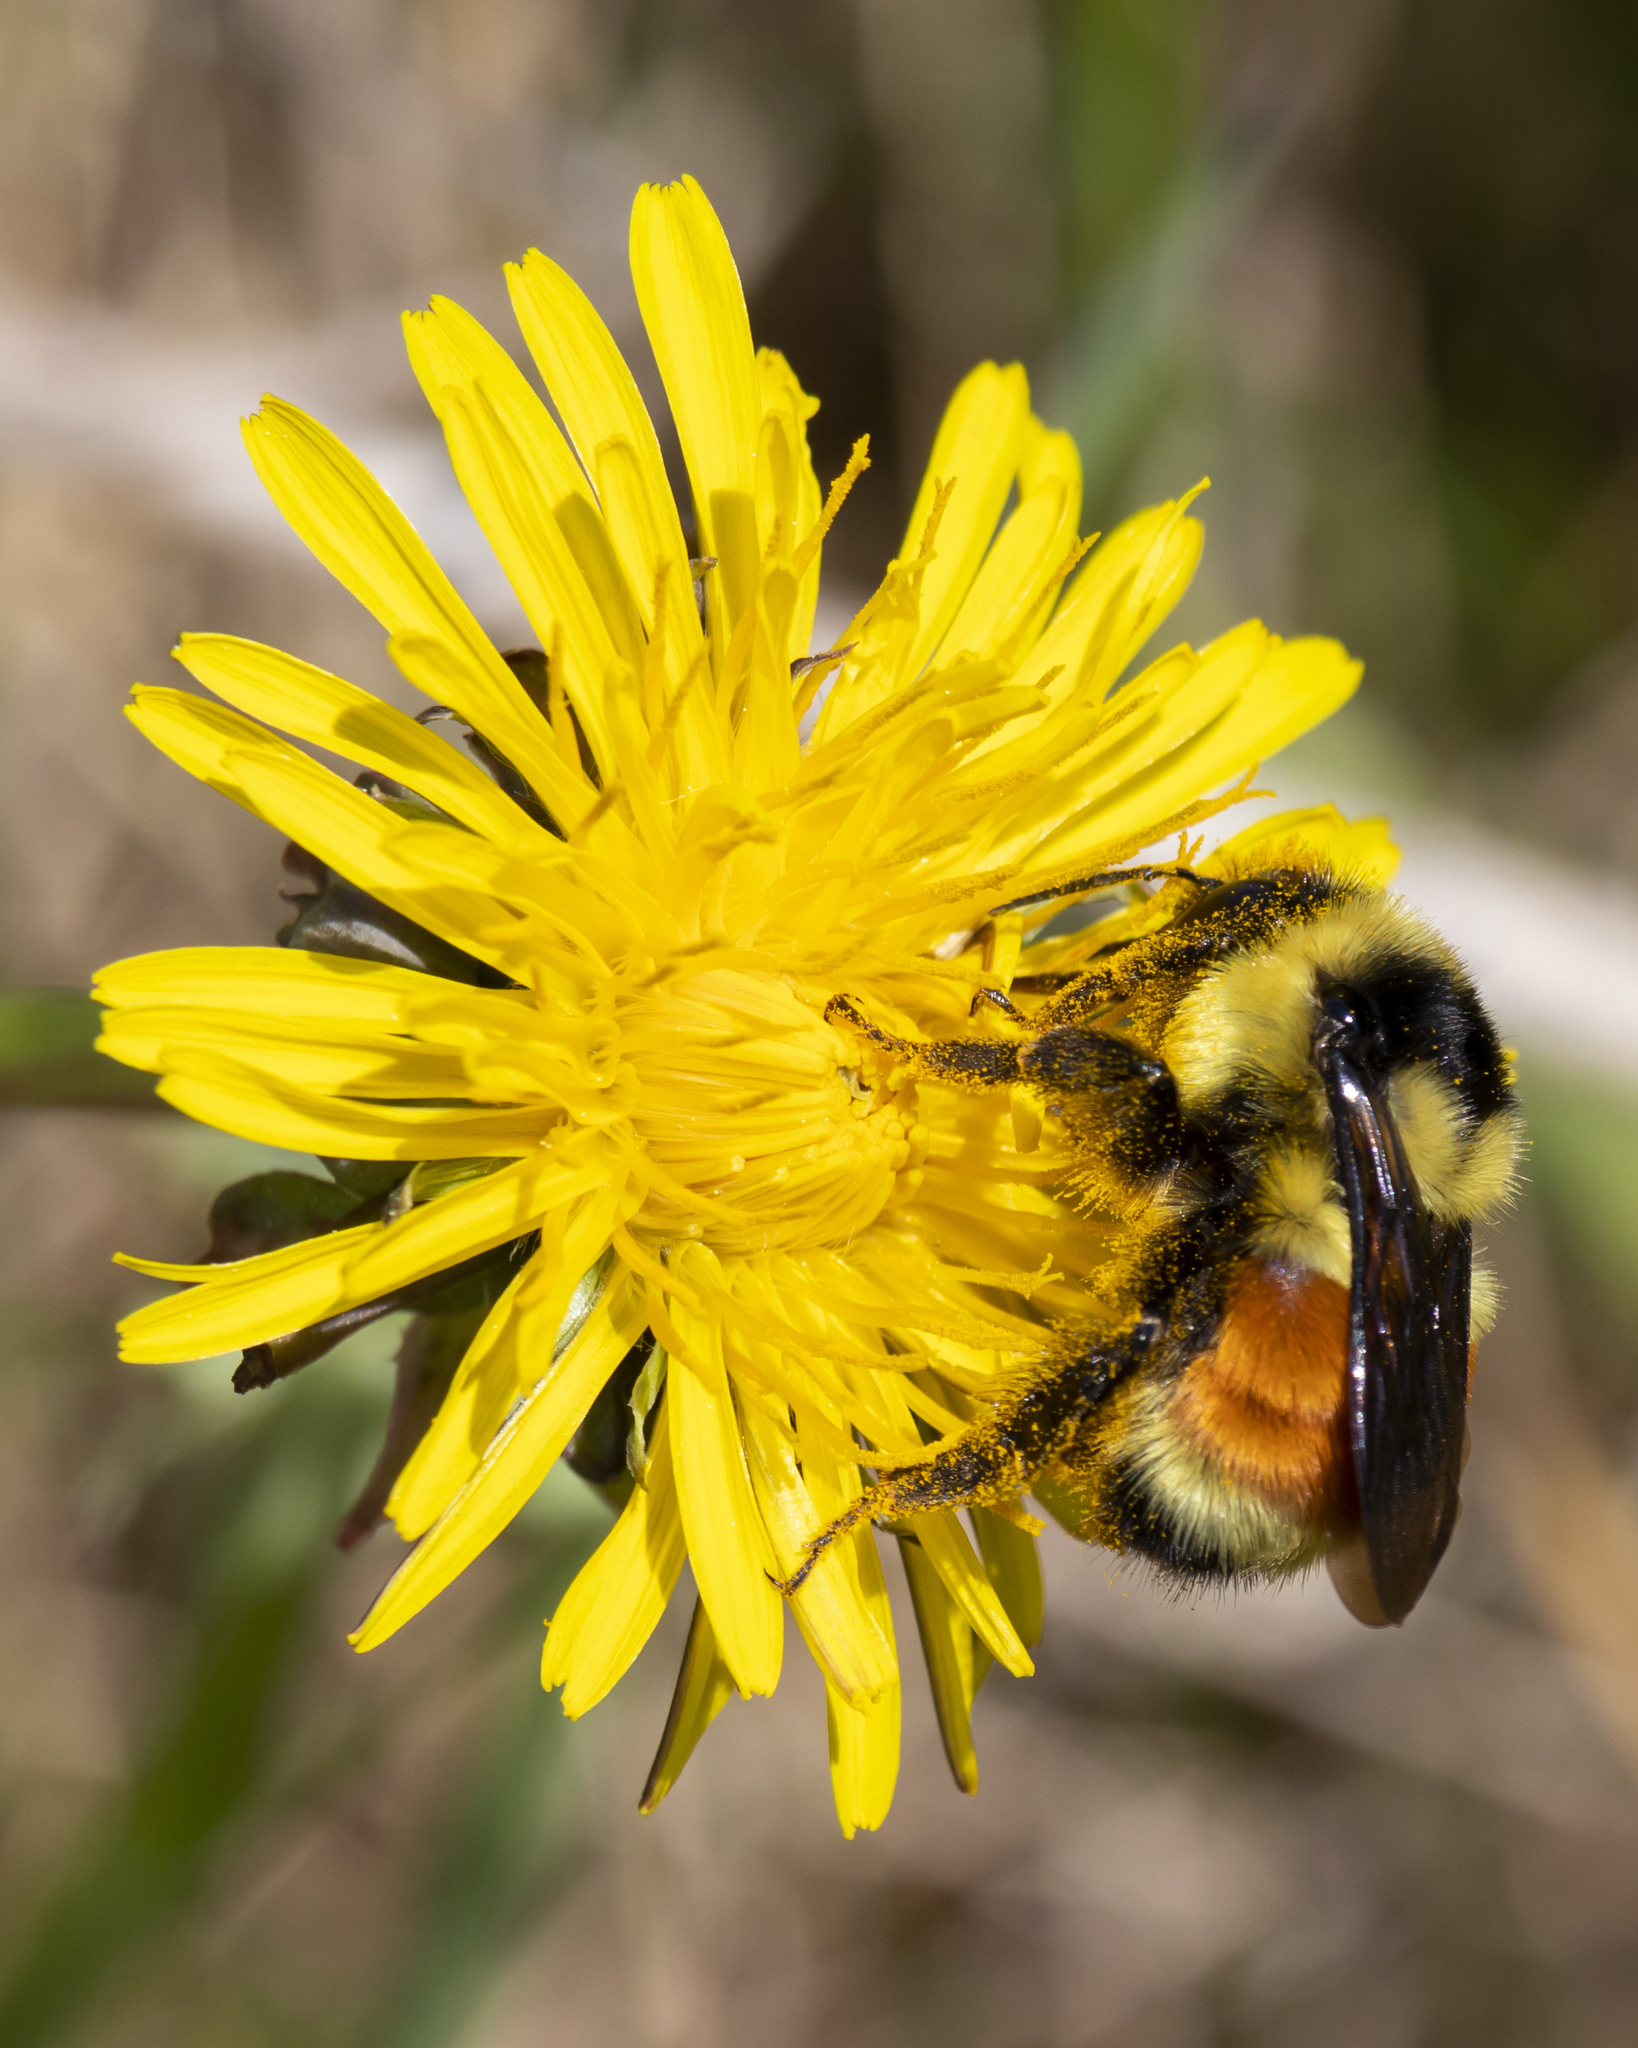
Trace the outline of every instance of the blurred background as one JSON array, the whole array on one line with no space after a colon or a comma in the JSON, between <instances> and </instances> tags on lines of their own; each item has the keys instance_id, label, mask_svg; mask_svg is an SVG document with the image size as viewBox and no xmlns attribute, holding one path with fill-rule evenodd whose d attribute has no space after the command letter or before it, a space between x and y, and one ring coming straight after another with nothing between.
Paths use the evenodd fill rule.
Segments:
<instances>
[{"instance_id":1,"label":"blurred background","mask_svg":"<svg viewBox=\"0 0 1638 2048\"><path fill-rule=\"evenodd\" d=\"M1638 2030L1638 16L1623 0L193 0L0 0L0 980L0 1816L0 2043L381 2048L940 2042L942 2048L1630 2045ZM624 251L633 187L690 170L706 185L737 247L756 329L824 400L813 429L823 477L868 429L876 458L826 553L833 618L880 573L951 383L980 356L1025 359L1044 414L1080 437L1092 529L1210 474L1208 557L1176 630L1199 641L1243 616L1341 635L1368 664L1362 699L1269 773L1284 798L1392 811L1408 853L1404 882L1466 952L1519 1054L1533 1138L1526 1195L1492 1241L1508 1306L1480 1361L1465 1519L1434 1590L1401 1633L1359 1630L1325 1585L1184 1607L1050 1538L1048 1634L1034 1681L993 1676L978 1713L982 1792L957 1795L914 1682L897 1806L879 1836L838 1839L815 1685L729 1711L656 1817L634 1812L676 1668L673 1632L587 1721L569 1726L535 1685L541 1617L605 1525L599 1502L560 1472L498 1546L404 1636L358 1661L343 1637L394 1562L390 1534L343 1561L328 1545L386 1412L390 1327L271 1393L236 1398L225 1360L166 1372L115 1366L110 1324L141 1288L108 1255L198 1256L210 1192L272 1158L154 1111L90 1055L83 983L103 959L159 944L267 940L282 920L276 843L143 746L118 711L184 626L265 637L377 688L390 680L378 629L291 541L253 483L236 422L268 387L318 413L380 471L502 642L515 639L513 602L455 493L399 344L398 311L445 291L509 336L500 263L536 243L573 269L644 365Z\"/></svg>"}]
</instances>

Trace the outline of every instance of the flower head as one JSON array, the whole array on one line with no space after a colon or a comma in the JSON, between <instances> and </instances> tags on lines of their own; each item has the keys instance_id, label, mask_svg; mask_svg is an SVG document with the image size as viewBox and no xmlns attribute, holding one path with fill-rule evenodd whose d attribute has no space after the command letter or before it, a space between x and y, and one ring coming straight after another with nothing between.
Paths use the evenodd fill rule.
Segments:
<instances>
[{"instance_id":1,"label":"flower head","mask_svg":"<svg viewBox=\"0 0 1638 2048\"><path fill-rule=\"evenodd\" d=\"M107 1052L158 1073L167 1100L215 1127L331 1161L334 1181L257 1192L280 1220L248 1226L230 1201L207 1267L127 1263L188 1287L126 1321L125 1356L157 1362L245 1348L242 1385L279 1377L381 1307L417 1306L436 1335L407 1350L392 1438L354 1534L382 1505L413 1549L353 1639L368 1649L413 1617L508 1523L566 1449L624 1505L549 1624L542 1676L578 1715L618 1682L690 1564L699 1600L650 1804L728 1696L774 1690L788 1605L828 1684L833 1781L844 1828L880 1823L897 1769L900 1660L873 1529L826 1548L788 1602L779 1589L875 1466L956 1431L1098 1295L1109 1230L1073 1207L1060 1136L1030 1105L913 1077L839 996L910 1035L982 1035L974 992L1008 989L1062 890L1219 809L1227 786L1350 694L1358 670L1332 641L1281 642L1253 623L1121 679L1187 584L1202 542L1186 500L1139 514L1087 551L1074 446L1033 417L1022 369L979 366L952 397L898 558L833 648L810 654L822 540L866 454L822 497L805 440L814 404L780 355L755 349L727 241L697 185L641 191L632 219L632 269L692 486L693 555L635 381L573 281L538 252L508 271L514 308L563 429L503 348L447 300L406 319L409 352L465 493L539 637L536 650L498 651L382 488L320 424L273 398L245 426L252 461L290 525L384 626L398 670L435 707L414 718L284 652L218 635L184 636L176 659L214 695L141 687L129 714L159 748L285 835L312 891L277 948L191 948L122 962L100 976ZM1029 1517L1016 1507L923 1516L899 1537L952 1766L971 1789L970 1704L991 1658L1026 1673L1041 1606ZM1030 971L1073 962L1086 938L1032 946ZM297 742L358 763L350 783Z\"/></svg>"}]
</instances>

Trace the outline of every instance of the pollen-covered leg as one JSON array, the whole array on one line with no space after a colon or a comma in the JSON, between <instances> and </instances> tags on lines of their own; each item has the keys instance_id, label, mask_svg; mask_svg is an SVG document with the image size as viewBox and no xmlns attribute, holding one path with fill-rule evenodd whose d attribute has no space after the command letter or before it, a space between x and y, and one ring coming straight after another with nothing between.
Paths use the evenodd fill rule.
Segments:
<instances>
[{"instance_id":1,"label":"pollen-covered leg","mask_svg":"<svg viewBox=\"0 0 1638 2048\"><path fill-rule=\"evenodd\" d=\"M849 996L832 997L824 1012L827 1023L843 1023L910 1066L918 1076L981 1088L1007 1086L1019 1080L1019 1047L1002 1042L953 1040L921 1042L900 1038L871 1023Z\"/></svg>"},{"instance_id":2,"label":"pollen-covered leg","mask_svg":"<svg viewBox=\"0 0 1638 2048\"><path fill-rule=\"evenodd\" d=\"M1005 1426L995 1418L973 1425L933 1456L885 1473L814 1539L800 1567L780 1588L787 1596L798 1590L822 1553L841 1536L864 1521L897 1522L945 1508L1010 1501L1026 1488L1029 1476L1023 1458Z\"/></svg>"},{"instance_id":3,"label":"pollen-covered leg","mask_svg":"<svg viewBox=\"0 0 1638 2048\"><path fill-rule=\"evenodd\" d=\"M999 906L994 914L1036 908L1046 902L1074 896L1085 896L1101 890L1122 888L1141 881L1156 881L1162 884L1180 880L1204 891L1212 885L1209 880L1176 863L1134 865L1120 868L1101 869L1032 893Z\"/></svg>"},{"instance_id":4,"label":"pollen-covered leg","mask_svg":"<svg viewBox=\"0 0 1638 2048\"><path fill-rule=\"evenodd\" d=\"M1010 1021L1020 1025L1027 1025L1030 1020L1011 1000L1009 996L999 989L983 986L973 996L968 1014L976 1018L987 1008L994 1008Z\"/></svg>"},{"instance_id":5,"label":"pollen-covered leg","mask_svg":"<svg viewBox=\"0 0 1638 2048\"><path fill-rule=\"evenodd\" d=\"M816 1560L837 1538L866 1520L891 1523L949 1508L977 1505L999 1507L1012 1503L1072 1441L1079 1426L1147 1351L1157 1328L1151 1319L1143 1319L1118 1343L1088 1353L1059 1368L929 1455L889 1469L814 1540L800 1568L780 1589L789 1595L800 1587Z\"/></svg>"},{"instance_id":6,"label":"pollen-covered leg","mask_svg":"<svg viewBox=\"0 0 1638 2048\"><path fill-rule=\"evenodd\" d=\"M1091 1121L1097 1147L1117 1171L1131 1182L1146 1183L1176 1163L1182 1140L1182 1121L1175 1082L1167 1066L1125 1039L1079 1026L1065 1025L1047 1031L1019 1050L1020 1077L1047 1097L1072 1129L1081 1120Z\"/></svg>"}]
</instances>

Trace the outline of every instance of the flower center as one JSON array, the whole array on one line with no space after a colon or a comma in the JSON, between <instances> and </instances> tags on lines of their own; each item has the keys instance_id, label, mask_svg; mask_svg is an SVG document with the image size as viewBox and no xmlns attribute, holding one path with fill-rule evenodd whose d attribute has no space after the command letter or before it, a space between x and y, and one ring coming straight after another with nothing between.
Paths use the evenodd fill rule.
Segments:
<instances>
[{"instance_id":1,"label":"flower center","mask_svg":"<svg viewBox=\"0 0 1638 2048\"><path fill-rule=\"evenodd\" d=\"M918 1185L927 1141L916 1119L915 1088L860 1071L857 1048L773 974L717 969L652 990L619 1008L620 1050L631 1085L628 1114L651 1177L647 1198L632 1228L657 1242L688 1236L726 1253L792 1250L847 1242Z\"/></svg>"}]
</instances>

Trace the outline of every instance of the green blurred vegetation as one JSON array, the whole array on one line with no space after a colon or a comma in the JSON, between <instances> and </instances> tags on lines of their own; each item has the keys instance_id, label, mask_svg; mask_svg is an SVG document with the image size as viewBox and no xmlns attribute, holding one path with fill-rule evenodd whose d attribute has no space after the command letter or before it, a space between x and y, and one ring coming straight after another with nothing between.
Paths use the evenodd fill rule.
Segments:
<instances>
[{"instance_id":1,"label":"green blurred vegetation","mask_svg":"<svg viewBox=\"0 0 1638 2048\"><path fill-rule=\"evenodd\" d=\"M1061 212L1061 289L1067 304L1103 284L1115 266L1152 226L1182 165L1200 152L1204 112L1204 29L1210 14L1203 0L1094 0L1048 0L1047 17L1054 57L1049 74L1053 98L1052 142Z\"/></svg>"},{"instance_id":2,"label":"green blurred vegetation","mask_svg":"<svg viewBox=\"0 0 1638 2048\"><path fill-rule=\"evenodd\" d=\"M330 1539L372 1457L386 1417L385 1342L378 1330L336 1372L298 1377L270 1400L222 1399L226 1360L183 1369L146 1397L173 1412L131 1435L120 1512L94 1564L104 1582L162 1597L177 1615L176 1637L136 1736L130 1777L82 1831L34 1913L8 1928L0 2003L0 2041L21 2048L72 2038L87 2009L166 2011L188 1995L190 1928L224 1873L258 1841L321 1813L379 1763L395 1714L374 1688L309 1728L300 1699L337 1623L324 1598L337 1566ZM498 1593L462 1645L462 1682L481 1694L462 1752L419 1806L404 1963L379 1989L353 1988L324 2038L382 2048L421 2048L457 2037L513 1944L549 1902L577 1838L561 1782L563 1719L534 1682L539 1627L606 1515L572 1494L508 1547ZM245 1984L235 2028L251 2024L251 2038L291 2039L270 2009L254 2017L270 1987ZM58 1338L59 1371L73 1348Z\"/></svg>"},{"instance_id":3,"label":"green blurred vegetation","mask_svg":"<svg viewBox=\"0 0 1638 2048\"><path fill-rule=\"evenodd\" d=\"M1443 718L1460 721L1461 736L1524 738L1551 718L1565 677L1632 624L1638 511L1633 435L1638 393L1638 13L1616 0L1442 0L1407 8L1375 90L1349 185L1388 235L1417 288L1430 399L1430 450L1459 610L1458 660Z\"/></svg>"},{"instance_id":4,"label":"green blurred vegetation","mask_svg":"<svg viewBox=\"0 0 1638 2048\"><path fill-rule=\"evenodd\" d=\"M78 990L13 988L0 988L0 1107L98 1107L149 1106L154 1103L152 1079L100 1057L93 1049L99 1026L99 1011L86 995Z\"/></svg>"},{"instance_id":5,"label":"green blurred vegetation","mask_svg":"<svg viewBox=\"0 0 1638 2048\"><path fill-rule=\"evenodd\" d=\"M1528 1072L1523 1086L1533 1143L1527 1169L1566 1241L1566 1251L1584 1277L1604 1294L1606 1306L1621 1317L1629 1332L1638 1335L1638 1092L1622 1092L1582 1075L1550 1070Z\"/></svg>"}]
</instances>

